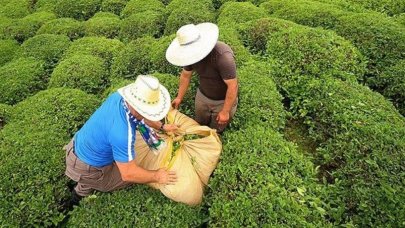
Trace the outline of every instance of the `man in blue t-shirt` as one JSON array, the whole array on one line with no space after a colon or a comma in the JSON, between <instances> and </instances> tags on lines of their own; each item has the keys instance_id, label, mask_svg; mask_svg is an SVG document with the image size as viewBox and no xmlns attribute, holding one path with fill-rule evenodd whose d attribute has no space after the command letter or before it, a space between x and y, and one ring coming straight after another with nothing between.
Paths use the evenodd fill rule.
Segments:
<instances>
[{"instance_id":1,"label":"man in blue t-shirt","mask_svg":"<svg viewBox=\"0 0 405 228\"><path fill-rule=\"evenodd\" d=\"M72 192L72 197L64 206L69 208L78 203L81 198L90 194L95 190L107 192L122 188L134 183L149 183L154 182L162 184L174 184L177 180L176 173L164 169L152 170L147 170L140 167L135 163L136 152L134 146L136 140L144 140L153 149L158 148L162 142L152 128L164 131L173 131L177 129L176 125L160 123L160 120L164 118L170 109L170 96L167 90L155 77L146 75L139 75L134 83L121 88L116 92L109 96L75 135L71 142L65 146L66 152L66 175L77 183ZM137 128L141 134L142 138L136 138Z\"/></svg>"}]
</instances>

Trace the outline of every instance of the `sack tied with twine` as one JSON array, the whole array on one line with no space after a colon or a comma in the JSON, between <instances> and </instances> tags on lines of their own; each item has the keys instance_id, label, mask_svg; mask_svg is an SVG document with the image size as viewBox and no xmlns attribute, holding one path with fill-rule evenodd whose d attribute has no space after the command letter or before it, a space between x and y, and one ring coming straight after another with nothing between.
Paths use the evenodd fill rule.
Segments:
<instances>
[{"instance_id":1,"label":"sack tied with twine","mask_svg":"<svg viewBox=\"0 0 405 228\"><path fill-rule=\"evenodd\" d=\"M203 194L204 186L208 184L209 178L218 163L219 157L222 150L222 144L215 130L205 126L200 126L197 122L176 110L171 110L166 117L166 123L173 123L180 127L177 132L159 135L165 140L166 146L159 149L158 153L152 152L149 146L142 140L135 140L136 161L137 165L145 169L152 170L156 170L160 168L175 171L178 177L178 181L173 185L166 185L154 183L148 184L152 187L158 189L167 197L175 201L191 205L196 205L201 203ZM137 137L141 135L137 131Z\"/></svg>"}]
</instances>

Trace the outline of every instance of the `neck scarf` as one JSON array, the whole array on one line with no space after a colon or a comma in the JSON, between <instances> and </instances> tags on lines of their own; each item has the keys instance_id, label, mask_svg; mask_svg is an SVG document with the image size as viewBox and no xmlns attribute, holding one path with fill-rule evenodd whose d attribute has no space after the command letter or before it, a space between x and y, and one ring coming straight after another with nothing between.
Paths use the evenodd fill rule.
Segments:
<instances>
[{"instance_id":1,"label":"neck scarf","mask_svg":"<svg viewBox=\"0 0 405 228\"><path fill-rule=\"evenodd\" d=\"M158 136L156 132L144 122L144 119L140 120L137 120L130 112L125 101L122 101L125 112L129 115L130 119L134 123L136 128L139 132L144 140L152 151L156 154L157 154L160 148L164 146L164 140Z\"/></svg>"}]
</instances>

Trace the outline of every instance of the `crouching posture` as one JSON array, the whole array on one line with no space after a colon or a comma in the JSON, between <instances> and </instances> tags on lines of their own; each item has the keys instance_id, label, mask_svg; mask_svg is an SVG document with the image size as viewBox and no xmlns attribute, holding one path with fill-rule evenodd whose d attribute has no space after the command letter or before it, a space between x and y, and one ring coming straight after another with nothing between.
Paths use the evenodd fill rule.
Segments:
<instances>
[{"instance_id":1,"label":"crouching posture","mask_svg":"<svg viewBox=\"0 0 405 228\"><path fill-rule=\"evenodd\" d=\"M135 140L144 140L153 149L158 149L164 142L159 138L154 129L165 131L176 131L177 126L160 122L168 113L171 103L170 95L165 87L161 85L155 77L151 76L139 75L135 82L120 89L108 97L76 134L70 143L65 146L66 154L66 169L65 174L77 184L72 191L72 198L65 203L64 207L71 207L79 202L82 197L90 195L95 190L103 192L108 192L123 188L134 183L149 183L154 182L162 184L174 184L178 178L175 173L164 169L154 170L147 170L137 166L134 159L136 155L134 146ZM136 138L136 130L138 130L143 139Z\"/></svg>"}]
</instances>

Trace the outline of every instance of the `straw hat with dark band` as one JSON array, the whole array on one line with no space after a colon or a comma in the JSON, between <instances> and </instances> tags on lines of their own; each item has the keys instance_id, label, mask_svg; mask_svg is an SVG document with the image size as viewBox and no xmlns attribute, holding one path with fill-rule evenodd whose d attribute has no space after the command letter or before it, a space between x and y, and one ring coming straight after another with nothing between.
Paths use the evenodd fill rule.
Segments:
<instances>
[{"instance_id":1,"label":"straw hat with dark band","mask_svg":"<svg viewBox=\"0 0 405 228\"><path fill-rule=\"evenodd\" d=\"M119 93L129 105L130 105L141 115L145 118L153 121L157 121L163 119L169 111L170 107L171 98L169 93L165 87L159 83L158 79L152 76L148 75L139 75L134 83L128 85L117 90Z\"/></svg>"},{"instance_id":2,"label":"straw hat with dark band","mask_svg":"<svg viewBox=\"0 0 405 228\"><path fill-rule=\"evenodd\" d=\"M209 54L214 47L218 39L219 33L218 27L212 23L202 23L197 25L191 24L185 25L180 28L176 34L176 38L172 42L168 48L166 52L166 59L172 64L178 66L186 66L191 65L201 60Z\"/></svg>"}]
</instances>

